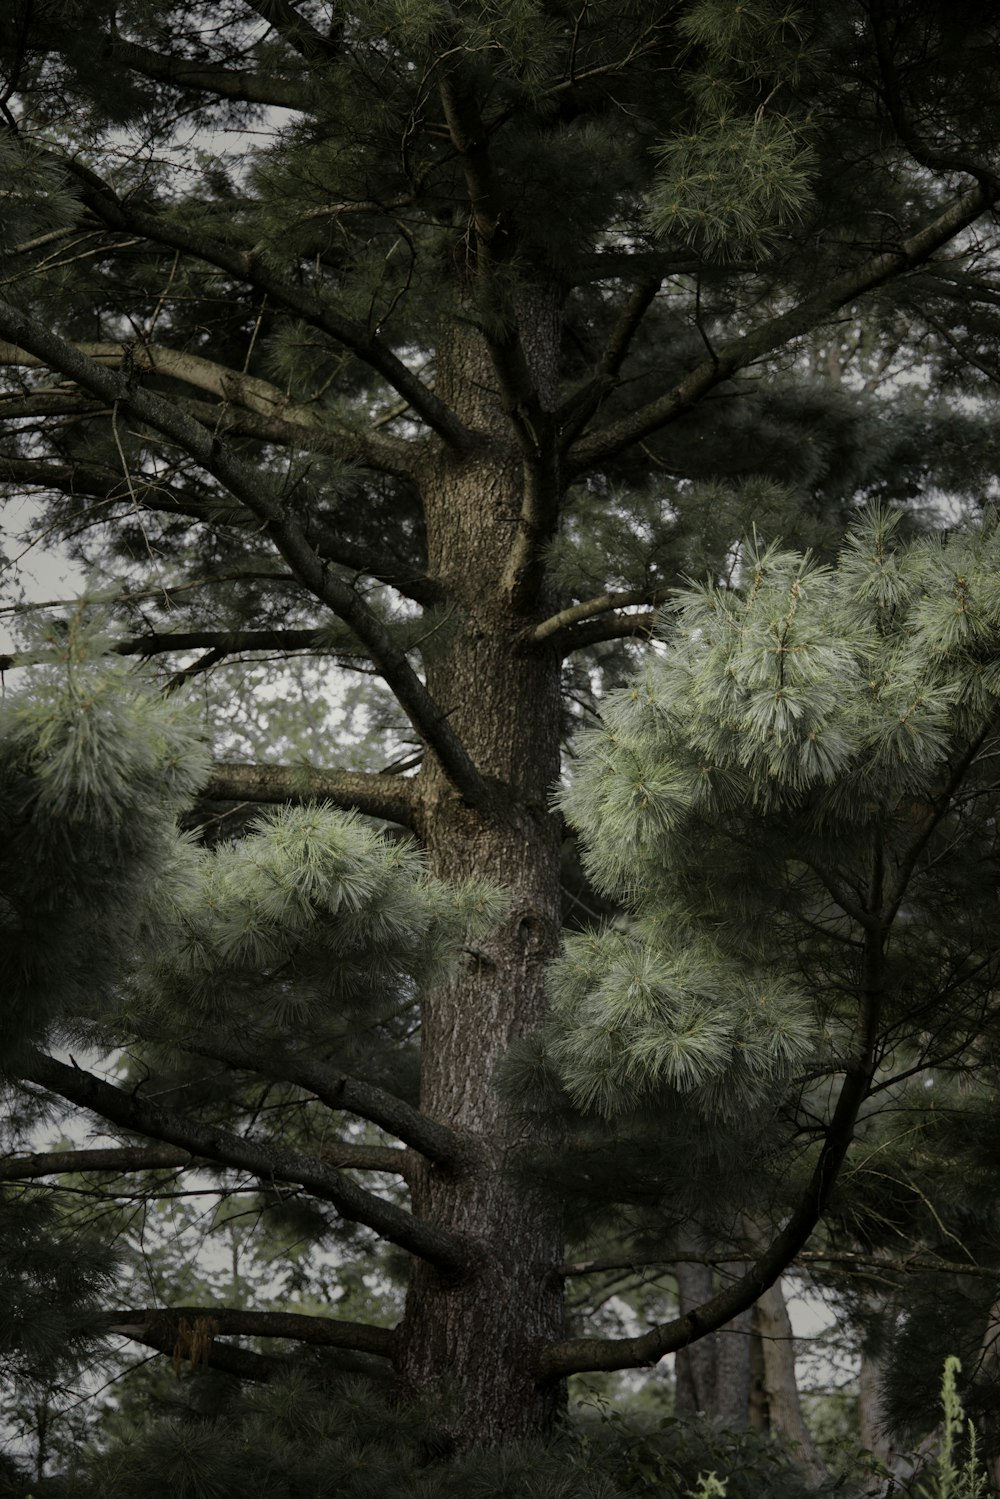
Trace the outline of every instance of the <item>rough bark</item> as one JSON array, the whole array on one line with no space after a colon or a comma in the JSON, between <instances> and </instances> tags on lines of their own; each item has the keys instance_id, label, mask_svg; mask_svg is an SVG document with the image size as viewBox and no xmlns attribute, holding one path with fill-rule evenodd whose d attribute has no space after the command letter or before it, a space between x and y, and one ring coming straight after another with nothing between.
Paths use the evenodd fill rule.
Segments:
<instances>
[{"instance_id":1,"label":"rough bark","mask_svg":"<svg viewBox=\"0 0 1000 1499\"><path fill-rule=\"evenodd\" d=\"M426 663L428 684L491 790L487 806L465 803L431 754L420 776L423 798L422 834L433 873L451 880L482 875L503 885L511 897L509 918L453 984L435 993L423 1012L422 1111L459 1132L466 1145L460 1162L447 1168L419 1162L411 1185L414 1211L424 1221L466 1233L476 1246L465 1276L449 1278L415 1263L400 1339L402 1374L417 1387L448 1386L460 1395L455 1431L458 1442L508 1440L545 1430L559 1406L561 1386L535 1384L534 1346L562 1335L562 1284L549 1272L562 1258L559 1210L550 1199L532 1198L510 1180L509 1164L533 1124L496 1084L496 1070L512 1041L533 1029L544 1007L544 968L556 949L559 931L559 827L546 804L559 770L559 658L554 648L532 644L508 572L524 505L524 457L502 441L510 433L483 346L474 334L456 334L438 384L469 426L491 435L488 451L460 461L441 454L423 481L431 573L445 586L460 622Z\"/></svg>"}]
</instances>

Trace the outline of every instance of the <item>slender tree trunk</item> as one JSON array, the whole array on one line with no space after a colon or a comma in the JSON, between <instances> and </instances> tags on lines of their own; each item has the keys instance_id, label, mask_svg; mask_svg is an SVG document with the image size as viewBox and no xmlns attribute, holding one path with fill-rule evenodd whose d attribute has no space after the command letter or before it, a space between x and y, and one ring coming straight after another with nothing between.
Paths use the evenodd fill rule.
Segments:
<instances>
[{"instance_id":1,"label":"slender tree trunk","mask_svg":"<svg viewBox=\"0 0 1000 1499\"><path fill-rule=\"evenodd\" d=\"M702 1414L725 1425L743 1426L749 1423L751 1392L751 1314L748 1310L717 1331L680 1350L676 1356L677 1408L679 1413ZM710 1299L716 1289L715 1274L711 1266L684 1261L675 1266L681 1313Z\"/></svg>"},{"instance_id":2,"label":"slender tree trunk","mask_svg":"<svg viewBox=\"0 0 1000 1499\"><path fill-rule=\"evenodd\" d=\"M803 1415L796 1376L794 1343L791 1324L780 1280L762 1294L754 1308L754 1335L760 1346L761 1394L766 1416L766 1429L783 1436L797 1447L803 1465L817 1484L828 1475Z\"/></svg>"},{"instance_id":3,"label":"slender tree trunk","mask_svg":"<svg viewBox=\"0 0 1000 1499\"><path fill-rule=\"evenodd\" d=\"M528 1194L509 1174L513 1156L537 1126L495 1084L496 1070L512 1041L535 1028L545 1004L545 970L558 945L560 922L560 832L547 804L559 771L560 663L555 654L526 644L526 619L512 602L505 567L521 514L523 467L491 387L492 374L473 335L456 339L449 361L442 353L439 381L471 426L495 433L496 440L462 463L440 456L423 483L431 571L445 584L452 611L425 659L429 684L492 790L489 807L464 805L432 758L420 774L424 795L423 837L433 873L452 880L482 875L504 886L511 896L510 918L451 985L436 992L424 1007L421 1108L463 1134L467 1151L454 1170L425 1167L412 1182L414 1209L424 1218L467 1235L476 1247L466 1276L450 1282L421 1262L413 1271L401 1341L401 1371L414 1386L450 1388L457 1397L456 1438L460 1444L503 1441L547 1431L560 1405L559 1388L538 1389L530 1374L533 1345L563 1333L562 1289L552 1270L563 1258L560 1213L552 1198Z\"/></svg>"}]
</instances>

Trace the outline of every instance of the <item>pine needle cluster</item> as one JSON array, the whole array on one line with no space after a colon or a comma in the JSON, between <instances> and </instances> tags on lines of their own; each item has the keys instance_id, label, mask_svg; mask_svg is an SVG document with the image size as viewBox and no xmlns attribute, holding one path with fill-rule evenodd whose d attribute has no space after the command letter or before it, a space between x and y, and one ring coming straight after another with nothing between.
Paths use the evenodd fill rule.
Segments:
<instances>
[{"instance_id":1,"label":"pine needle cluster","mask_svg":"<svg viewBox=\"0 0 1000 1499\"><path fill-rule=\"evenodd\" d=\"M856 525L834 567L755 541L743 550L736 589L709 582L678 595L665 622L663 651L651 659L639 680L607 701L602 729L590 733L562 806L585 840L587 868L599 888L634 907L634 923L571 939L553 976L554 1020L548 1051L576 1102L612 1113L664 1087L686 1091L711 1110L746 1108L767 1084L824 1052L845 1012L842 996L860 994L859 957L865 922L898 923L889 958L892 992L901 1010L971 951L991 953L988 922L964 884L962 916L945 884L960 877L962 850L976 837L979 861L995 842L989 821L990 783L958 791L996 727L1000 686L1000 538L995 517L949 536L899 543L896 514L875 508ZM949 992L957 1016L973 992L960 984Z\"/></svg>"}]
</instances>

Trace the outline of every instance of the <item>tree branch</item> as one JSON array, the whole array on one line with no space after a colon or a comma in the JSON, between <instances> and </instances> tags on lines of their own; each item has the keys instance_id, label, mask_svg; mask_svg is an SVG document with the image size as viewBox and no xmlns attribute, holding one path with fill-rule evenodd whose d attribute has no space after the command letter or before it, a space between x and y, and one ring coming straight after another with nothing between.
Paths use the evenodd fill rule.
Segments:
<instances>
[{"instance_id":1,"label":"tree branch","mask_svg":"<svg viewBox=\"0 0 1000 1499\"><path fill-rule=\"evenodd\" d=\"M140 234L151 241L191 255L224 270L268 296L273 304L284 308L344 346L389 383L423 421L456 451L465 452L471 444L471 436L452 410L405 365L388 346L366 328L336 312L322 297L270 270L261 256L184 229L177 221L123 202L101 178L74 159L53 157L77 181L83 202L108 229Z\"/></svg>"},{"instance_id":2,"label":"tree branch","mask_svg":"<svg viewBox=\"0 0 1000 1499\"><path fill-rule=\"evenodd\" d=\"M386 773L369 773L282 766L216 762L210 779L199 793L199 800L297 805L321 800L346 810L353 810L407 827L414 827L419 820L419 798L415 780Z\"/></svg>"},{"instance_id":3,"label":"tree branch","mask_svg":"<svg viewBox=\"0 0 1000 1499\"><path fill-rule=\"evenodd\" d=\"M602 463L676 419L712 389L758 359L813 330L839 308L922 263L996 203L1000 190L980 184L895 249L874 255L857 268L833 279L825 289L721 348L714 357L706 359L665 394L635 411L579 440L569 451L567 463L570 473L579 474Z\"/></svg>"},{"instance_id":4,"label":"tree branch","mask_svg":"<svg viewBox=\"0 0 1000 1499\"><path fill-rule=\"evenodd\" d=\"M579 1338L548 1345L537 1354L536 1376L540 1381L564 1377L572 1373L597 1370L615 1370L649 1365L727 1324L756 1301L798 1257L824 1213L852 1140L857 1115L868 1093L875 1066L877 1031L883 983L883 933L867 932L866 937L860 1003L861 1037L853 1058L847 1063L844 1080L810 1182L784 1227L746 1273L699 1306L636 1337L621 1339Z\"/></svg>"},{"instance_id":5,"label":"tree branch","mask_svg":"<svg viewBox=\"0 0 1000 1499\"><path fill-rule=\"evenodd\" d=\"M306 107L301 84L290 79L260 76L250 71L161 54L116 35L109 35L101 48L101 65L112 71L129 71L183 90L215 95L233 102L243 102L299 110ZM68 29L65 22L58 27L46 29L44 46L46 53L67 53L82 33ZM16 51L19 43L27 42L27 51L33 51L29 38L18 37L19 25L13 12L5 11L0 17L0 49ZM92 29L87 35L88 44L92 37Z\"/></svg>"},{"instance_id":6,"label":"tree branch","mask_svg":"<svg viewBox=\"0 0 1000 1499\"><path fill-rule=\"evenodd\" d=\"M243 519L231 504L190 499L160 478L151 482L81 463L64 464L43 459L0 457L0 478L78 496L85 495L102 500L127 503L131 509L138 505L149 512L188 516L210 524L224 518L230 523L257 527L257 517L247 508ZM385 566L385 559L344 537L326 532L311 539L318 557L357 574L363 574L428 607L440 601L441 590L431 578L403 566ZM292 573L272 575L291 583L299 583ZM109 415L107 408L93 406L93 414Z\"/></svg>"},{"instance_id":7,"label":"tree branch","mask_svg":"<svg viewBox=\"0 0 1000 1499\"><path fill-rule=\"evenodd\" d=\"M201 1323L209 1337L227 1336L287 1339L318 1347L344 1348L384 1357L392 1357L396 1335L395 1330L375 1325L297 1313L255 1311L222 1307L173 1306L166 1308L118 1309L105 1315L106 1331L128 1337L182 1357L190 1357L190 1348L184 1349L185 1332L189 1341L197 1324Z\"/></svg>"},{"instance_id":8,"label":"tree branch","mask_svg":"<svg viewBox=\"0 0 1000 1499\"><path fill-rule=\"evenodd\" d=\"M661 588L648 588L615 593L606 593L569 607L550 617L535 627L530 636L533 643L538 643L548 638L568 632L568 627L578 622L609 613L623 607L644 604L657 607L669 597L670 590Z\"/></svg>"},{"instance_id":9,"label":"tree branch","mask_svg":"<svg viewBox=\"0 0 1000 1499\"><path fill-rule=\"evenodd\" d=\"M632 292L608 340L599 362L596 377L568 400L554 415L554 424L559 431L562 450L566 451L576 437L587 425L615 384L633 341L662 284L663 275L654 275L639 283Z\"/></svg>"},{"instance_id":10,"label":"tree branch","mask_svg":"<svg viewBox=\"0 0 1000 1499\"><path fill-rule=\"evenodd\" d=\"M141 1171L183 1169L208 1164L197 1160L188 1151L166 1147L114 1147L43 1152L0 1160L0 1181L25 1181L47 1176L90 1173L97 1171L125 1175ZM407 1177L407 1152L398 1147L361 1145L354 1142L338 1142L323 1148L320 1157L327 1165L345 1169L379 1171Z\"/></svg>"},{"instance_id":11,"label":"tree branch","mask_svg":"<svg viewBox=\"0 0 1000 1499\"><path fill-rule=\"evenodd\" d=\"M875 0L868 6L882 86L882 96L895 132L917 163L933 171L962 173L973 177L980 185L996 194L1000 194L1000 177L984 162L953 150L942 150L931 146L921 136L908 117L899 85L899 79L885 18L884 5Z\"/></svg>"},{"instance_id":12,"label":"tree branch","mask_svg":"<svg viewBox=\"0 0 1000 1499\"><path fill-rule=\"evenodd\" d=\"M539 456L545 422L534 379L523 346L517 315L508 294L503 290L495 274L498 267L507 262L513 253L512 230L488 150L488 133L471 96L458 84L456 63L440 83L440 95L452 145L462 161L476 240L476 268L484 299L492 315L482 331L499 380L505 407L522 450L530 459Z\"/></svg>"},{"instance_id":13,"label":"tree branch","mask_svg":"<svg viewBox=\"0 0 1000 1499\"><path fill-rule=\"evenodd\" d=\"M250 7L266 20L275 33L307 62L336 62L340 60L341 50L340 44L323 35L287 0L246 0Z\"/></svg>"},{"instance_id":14,"label":"tree branch","mask_svg":"<svg viewBox=\"0 0 1000 1499\"><path fill-rule=\"evenodd\" d=\"M204 1344L199 1349L199 1365L220 1370L241 1380L264 1384L290 1368L293 1359L286 1355L261 1354L239 1345L215 1341L210 1335L204 1336ZM125 1323L120 1326L107 1326L106 1333L125 1337L136 1343L177 1360L178 1371L180 1363L176 1332L169 1325L145 1328L142 1323Z\"/></svg>"},{"instance_id":15,"label":"tree branch","mask_svg":"<svg viewBox=\"0 0 1000 1499\"><path fill-rule=\"evenodd\" d=\"M987 741L996 728L996 720L992 719L973 740L957 761L944 787L919 825L916 837L898 862L895 879L887 894L885 910L881 915L887 926L894 918L905 896L909 881L918 860L936 829L951 807L953 797Z\"/></svg>"},{"instance_id":16,"label":"tree branch","mask_svg":"<svg viewBox=\"0 0 1000 1499\"><path fill-rule=\"evenodd\" d=\"M851 1252L839 1252L807 1251L798 1256L798 1263L805 1265L833 1264L856 1270L860 1273L868 1271L881 1273L887 1271L903 1275L912 1274L939 1273L996 1279L997 1271L995 1266L987 1267L969 1263L939 1260L931 1257L895 1258Z\"/></svg>"},{"instance_id":17,"label":"tree branch","mask_svg":"<svg viewBox=\"0 0 1000 1499\"><path fill-rule=\"evenodd\" d=\"M455 787L470 804L485 805L491 800L488 787L442 711L381 622L352 587L332 573L307 540L289 504L272 477L240 460L213 434L167 400L135 385L126 372L109 372L10 303L0 302L0 336L26 349L112 405L118 404L137 419L175 442L263 522L274 543L300 581L348 625L364 645L416 730L433 750Z\"/></svg>"},{"instance_id":18,"label":"tree branch","mask_svg":"<svg viewBox=\"0 0 1000 1499\"><path fill-rule=\"evenodd\" d=\"M237 1069L261 1072L266 1076L290 1082L311 1092L330 1109L352 1113L380 1127L440 1166L454 1165L461 1156L460 1138L445 1125L432 1120L393 1094L373 1084L353 1078L320 1060L271 1046L264 1052L256 1050L252 1034L225 1036L205 1032L183 1041L184 1049L194 1054L217 1060Z\"/></svg>"},{"instance_id":19,"label":"tree branch","mask_svg":"<svg viewBox=\"0 0 1000 1499\"><path fill-rule=\"evenodd\" d=\"M643 639L648 641L655 631L658 621L658 614L649 610L640 614L618 615L584 622L569 629L556 641L563 659L578 650L616 639Z\"/></svg>"},{"instance_id":20,"label":"tree branch","mask_svg":"<svg viewBox=\"0 0 1000 1499\"><path fill-rule=\"evenodd\" d=\"M410 478L414 465L412 444L378 433L338 432L330 429L324 412L315 406L294 401L272 383L205 358L167 347L143 343L77 342L73 347L106 369L120 369L126 365L131 371L172 379L215 396L224 406L237 406L261 420L244 435L258 436L263 441L300 445L392 474ZM0 344L0 365L30 368L47 367L47 361L8 342ZM224 413L212 409L213 422Z\"/></svg>"},{"instance_id":21,"label":"tree branch","mask_svg":"<svg viewBox=\"0 0 1000 1499\"><path fill-rule=\"evenodd\" d=\"M410 1213L376 1196L317 1158L267 1142L249 1139L220 1127L165 1110L135 1093L127 1093L80 1068L68 1066L40 1052L27 1052L19 1075L125 1129L178 1146L209 1161L246 1170L267 1183L282 1181L298 1184L320 1199L331 1203L344 1218L367 1225L376 1233L450 1274L461 1274L467 1263L467 1249L460 1237L423 1222Z\"/></svg>"},{"instance_id":22,"label":"tree branch","mask_svg":"<svg viewBox=\"0 0 1000 1499\"><path fill-rule=\"evenodd\" d=\"M247 438L269 445L328 456L382 473L409 479L416 469L418 445L372 433L329 430L317 425L305 426L279 415L261 413L242 407L184 397L185 408L198 420L220 434Z\"/></svg>"},{"instance_id":23,"label":"tree branch","mask_svg":"<svg viewBox=\"0 0 1000 1499\"><path fill-rule=\"evenodd\" d=\"M124 1174L149 1170L170 1170L198 1164L189 1151L170 1147L114 1147L90 1149L74 1149L37 1153L0 1160L0 1180L7 1181L27 1180L45 1176L102 1171Z\"/></svg>"}]
</instances>

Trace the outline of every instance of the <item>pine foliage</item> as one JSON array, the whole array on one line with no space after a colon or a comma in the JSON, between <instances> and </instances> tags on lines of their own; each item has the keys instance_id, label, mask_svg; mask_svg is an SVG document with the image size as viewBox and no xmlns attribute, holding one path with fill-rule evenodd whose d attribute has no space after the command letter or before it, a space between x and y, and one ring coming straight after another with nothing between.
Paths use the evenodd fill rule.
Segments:
<instances>
[{"instance_id":1,"label":"pine foliage","mask_svg":"<svg viewBox=\"0 0 1000 1499\"><path fill-rule=\"evenodd\" d=\"M891 960L899 1002L959 960L995 965L985 908L974 896L962 922L949 886L967 850L982 872L996 861L992 785L976 783L951 801L973 756L995 732L1000 692L1000 537L995 516L942 538L897 541L898 516L876 507L855 527L834 566L754 541L741 553L738 588L708 583L679 594L666 620L663 650L650 657L638 682L608 698L603 729L589 731L562 806L585 839L587 867L596 885L637 910L633 925L572 938L552 980L556 1026L548 1052L576 1101L611 1112L665 1087L690 1092L710 1109L743 1110L768 1093L763 1085L842 1045L857 1016L842 996L862 993L856 941L866 921L895 920ZM973 1008L989 982L980 974L955 981L948 1000L953 1019Z\"/></svg>"},{"instance_id":2,"label":"pine foliage","mask_svg":"<svg viewBox=\"0 0 1000 1499\"><path fill-rule=\"evenodd\" d=\"M0 711L0 888L3 927L0 972L5 998L0 1024L0 1056L9 1061L22 1043L44 1036L52 1022L86 1013L144 930L148 937L156 926L164 886L184 886L190 853L177 834L176 819L204 780L208 756L189 708L161 696L150 683L102 660L102 638L79 617L49 639L53 661L39 671L30 693L8 694Z\"/></svg>"}]
</instances>

